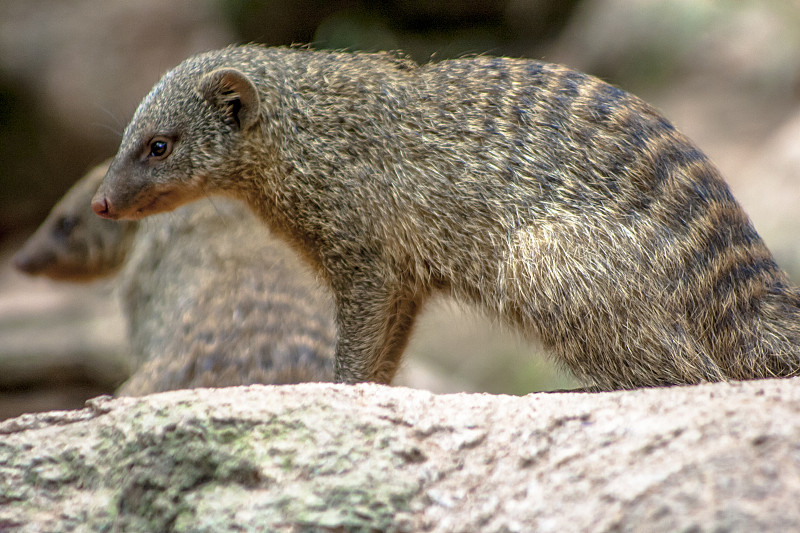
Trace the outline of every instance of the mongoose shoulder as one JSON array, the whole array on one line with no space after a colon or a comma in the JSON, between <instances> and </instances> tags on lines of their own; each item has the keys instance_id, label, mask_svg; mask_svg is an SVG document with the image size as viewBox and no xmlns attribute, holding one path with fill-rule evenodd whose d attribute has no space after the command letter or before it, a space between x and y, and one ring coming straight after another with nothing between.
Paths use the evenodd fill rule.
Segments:
<instances>
[{"instance_id":1,"label":"mongoose shoulder","mask_svg":"<svg viewBox=\"0 0 800 533\"><path fill-rule=\"evenodd\" d=\"M336 378L347 383L368 380L387 382L393 377L417 312L432 292L442 291L475 304L549 346L558 360L593 387L605 389L796 375L800 366L800 292L792 288L710 159L647 103L594 77L560 66L532 60L485 57L451 60L420 66L389 54L357 54L244 45L191 57L164 76L140 105L126 130L119 150L92 204L96 213L107 218L134 219L165 211L210 193L242 198L277 234L289 241L317 270L333 290L337 323Z\"/></svg>"},{"instance_id":2,"label":"mongoose shoulder","mask_svg":"<svg viewBox=\"0 0 800 533\"><path fill-rule=\"evenodd\" d=\"M333 380L334 327L330 300L288 246L275 240L241 203L226 200L202 201L142 222L104 220L91 213L91 199L108 168L108 162L93 169L67 193L15 257L15 265L24 271L57 279L93 280L117 273L119 295L127 322L133 375L117 391L123 395L140 395L181 388L230 386L258 383L274 384Z\"/></svg>"}]
</instances>

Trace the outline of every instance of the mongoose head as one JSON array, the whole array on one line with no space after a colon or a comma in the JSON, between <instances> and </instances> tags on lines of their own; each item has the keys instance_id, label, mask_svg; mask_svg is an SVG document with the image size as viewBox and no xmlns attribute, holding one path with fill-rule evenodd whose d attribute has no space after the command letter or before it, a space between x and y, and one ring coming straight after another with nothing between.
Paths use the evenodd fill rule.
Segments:
<instances>
[{"instance_id":1,"label":"mongoose head","mask_svg":"<svg viewBox=\"0 0 800 533\"><path fill-rule=\"evenodd\" d=\"M124 133L120 148L92 202L93 211L102 217L114 219L136 219L174 209L220 188L220 184L235 178L239 163L241 141L259 121L260 109L259 93L249 77L237 69L220 67L219 57L202 55L191 58L166 74L142 102Z\"/></svg>"},{"instance_id":2,"label":"mongoose head","mask_svg":"<svg viewBox=\"0 0 800 533\"><path fill-rule=\"evenodd\" d=\"M16 268L31 275L41 275L57 280L84 282L110 275L121 266L132 243L137 224L132 222L117 222L100 219L92 213L91 200L109 166L110 160L93 169L73 186L53 208L44 222L15 255L13 261Z\"/></svg>"}]
</instances>

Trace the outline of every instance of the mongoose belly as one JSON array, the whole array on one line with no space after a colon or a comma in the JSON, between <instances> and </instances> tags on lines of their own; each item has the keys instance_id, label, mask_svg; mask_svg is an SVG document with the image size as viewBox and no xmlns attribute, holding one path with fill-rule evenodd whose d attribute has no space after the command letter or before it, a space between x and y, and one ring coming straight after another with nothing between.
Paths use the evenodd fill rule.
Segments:
<instances>
[{"instance_id":1,"label":"mongoose belly","mask_svg":"<svg viewBox=\"0 0 800 533\"><path fill-rule=\"evenodd\" d=\"M336 376L340 381L391 380L420 308L432 293L441 290L474 303L548 345L560 362L597 389L795 375L800 367L800 295L787 281L715 167L703 153L646 103L593 77L559 66L529 60L483 57L420 66L388 54L349 54L251 46L230 48L192 57L166 75L143 101L126 130L121 147L92 205L96 213L108 218L138 218L171 209L211 192L240 198L317 269L333 290L337 321Z\"/></svg>"}]
</instances>

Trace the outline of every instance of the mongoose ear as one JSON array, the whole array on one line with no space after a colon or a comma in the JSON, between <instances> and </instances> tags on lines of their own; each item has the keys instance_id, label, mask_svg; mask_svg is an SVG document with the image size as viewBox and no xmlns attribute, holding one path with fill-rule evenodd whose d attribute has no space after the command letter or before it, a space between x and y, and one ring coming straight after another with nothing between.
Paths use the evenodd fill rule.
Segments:
<instances>
[{"instance_id":1,"label":"mongoose ear","mask_svg":"<svg viewBox=\"0 0 800 533\"><path fill-rule=\"evenodd\" d=\"M260 104L258 92L252 81L243 73L235 69L227 68L213 71L202 78L199 87L199 91L202 97L216 107L220 108L224 113L226 123L238 129L246 129L256 122L259 112Z\"/></svg>"}]
</instances>

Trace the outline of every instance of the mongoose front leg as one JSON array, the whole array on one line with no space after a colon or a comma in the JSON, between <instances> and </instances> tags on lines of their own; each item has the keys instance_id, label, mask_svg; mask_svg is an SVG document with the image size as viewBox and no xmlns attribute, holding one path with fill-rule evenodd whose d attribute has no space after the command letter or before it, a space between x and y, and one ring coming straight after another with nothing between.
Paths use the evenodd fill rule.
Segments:
<instances>
[{"instance_id":1,"label":"mongoose front leg","mask_svg":"<svg viewBox=\"0 0 800 533\"><path fill-rule=\"evenodd\" d=\"M335 376L337 382L354 383L369 381L388 384L395 375L404 349L408 341L419 307L419 301L399 291L394 291L381 287L376 287L374 283L351 282L348 290L337 292L336 304L338 335L336 350L336 361Z\"/></svg>"}]
</instances>

